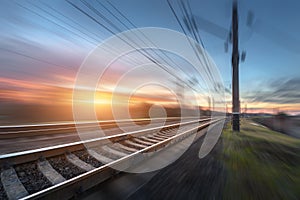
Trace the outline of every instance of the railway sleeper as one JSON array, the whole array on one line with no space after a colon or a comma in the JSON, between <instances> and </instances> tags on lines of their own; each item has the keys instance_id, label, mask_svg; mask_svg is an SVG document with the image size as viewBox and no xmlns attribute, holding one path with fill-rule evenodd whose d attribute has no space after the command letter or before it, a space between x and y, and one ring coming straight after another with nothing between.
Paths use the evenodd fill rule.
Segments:
<instances>
[{"instance_id":1,"label":"railway sleeper","mask_svg":"<svg viewBox=\"0 0 300 200\"><path fill-rule=\"evenodd\" d=\"M39 160L37 164L39 171L54 185L62 182L66 180L63 176L56 171L47 160Z\"/></svg>"},{"instance_id":2,"label":"railway sleeper","mask_svg":"<svg viewBox=\"0 0 300 200\"><path fill-rule=\"evenodd\" d=\"M156 143L152 142L151 142L143 140L139 138L135 138L133 139L135 142L139 142L138 143L150 146Z\"/></svg>"},{"instance_id":3,"label":"railway sleeper","mask_svg":"<svg viewBox=\"0 0 300 200\"><path fill-rule=\"evenodd\" d=\"M89 154L99 161L100 162L105 164L113 162L114 160L105 156L100 154L93 150L88 150Z\"/></svg>"},{"instance_id":4,"label":"railway sleeper","mask_svg":"<svg viewBox=\"0 0 300 200\"><path fill-rule=\"evenodd\" d=\"M109 146L107 145L105 146L104 146L101 148L111 156L108 157L119 157L117 158L123 157L128 155L129 153L122 151L118 148L114 148L114 145Z\"/></svg>"},{"instance_id":5,"label":"railway sleeper","mask_svg":"<svg viewBox=\"0 0 300 200\"><path fill-rule=\"evenodd\" d=\"M128 145L139 148L140 149L142 149L148 147L148 145L137 143L139 142L134 142L130 140L127 140L123 142L127 144L125 145Z\"/></svg>"},{"instance_id":6,"label":"railway sleeper","mask_svg":"<svg viewBox=\"0 0 300 200\"><path fill-rule=\"evenodd\" d=\"M94 169L96 168L91 165L85 162L80 159L75 155L71 153L67 153L66 156L66 157L68 161L76 166L81 169L85 171L89 171Z\"/></svg>"},{"instance_id":7,"label":"railway sleeper","mask_svg":"<svg viewBox=\"0 0 300 200\"><path fill-rule=\"evenodd\" d=\"M19 179L17 174L14 168L12 167L8 168L1 172L1 181L5 190L6 194L8 198L13 200L15 199L19 199L28 195L28 193L27 191Z\"/></svg>"}]
</instances>

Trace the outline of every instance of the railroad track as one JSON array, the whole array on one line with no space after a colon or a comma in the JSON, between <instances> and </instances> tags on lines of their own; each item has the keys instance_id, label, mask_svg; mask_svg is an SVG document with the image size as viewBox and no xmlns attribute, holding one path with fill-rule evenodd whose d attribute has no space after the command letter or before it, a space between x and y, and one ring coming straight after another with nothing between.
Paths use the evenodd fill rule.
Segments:
<instances>
[{"instance_id":1,"label":"railroad track","mask_svg":"<svg viewBox=\"0 0 300 200\"><path fill-rule=\"evenodd\" d=\"M108 179L118 172L114 166L121 166L125 169L137 164L142 160L146 158L143 153L153 156L167 146L171 146L196 133L199 129L203 129L213 123L216 123L219 119L209 119L193 120L182 123L175 123L162 126L149 128L145 130L141 130L124 133L82 141L31 150L0 155L1 172L0 193L0 199L68 199Z\"/></svg>"},{"instance_id":2,"label":"railroad track","mask_svg":"<svg viewBox=\"0 0 300 200\"><path fill-rule=\"evenodd\" d=\"M87 130L92 129L92 130L100 126L103 129L108 129L118 127L118 125L126 126L126 124L130 125L134 123L138 125L144 125L152 121L152 123L159 122L159 120L165 120L165 118L138 118L136 119L130 119L116 120L118 121L112 120L93 121L79 122L76 123L72 122L51 123L39 124L15 125L4 125L0 126L0 139L13 138L17 138L21 136L23 137L28 136L34 136L42 134L54 135L56 134L70 132L76 132L76 124L83 128ZM177 121L182 119L179 117L168 117L166 122L172 122ZM187 117L184 119L196 119L196 117Z\"/></svg>"},{"instance_id":3,"label":"railroad track","mask_svg":"<svg viewBox=\"0 0 300 200\"><path fill-rule=\"evenodd\" d=\"M82 141L77 132L75 123L66 122L64 123L38 124L30 125L6 126L0 126L0 150L1 154L5 154L15 152L57 145L79 141ZM127 131L140 130L144 129L146 124L147 127L151 126L153 127L157 126L163 122L167 125L173 123L178 122L183 119L176 117L170 117L165 120L161 118L151 118L153 119L146 118L117 120L93 121L91 122L87 121L78 123L81 131L81 137L90 138L95 138L99 137L98 129L101 128L103 134L108 135L112 135L125 132L118 127L126 128ZM193 117L187 117L182 120L187 120L198 119Z\"/></svg>"}]
</instances>

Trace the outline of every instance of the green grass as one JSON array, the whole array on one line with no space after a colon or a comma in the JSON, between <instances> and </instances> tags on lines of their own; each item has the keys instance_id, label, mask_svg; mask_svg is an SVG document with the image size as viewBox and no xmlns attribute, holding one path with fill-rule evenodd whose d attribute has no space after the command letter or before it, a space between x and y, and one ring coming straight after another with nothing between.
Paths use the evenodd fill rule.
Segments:
<instances>
[{"instance_id":1,"label":"green grass","mask_svg":"<svg viewBox=\"0 0 300 200\"><path fill-rule=\"evenodd\" d=\"M224 130L222 135L223 151L221 157L225 166L227 176L226 177L223 199L300 199L300 140L272 131L262 126L254 125L252 121L243 119L241 122L241 132L239 133L230 131L231 127L227 125Z\"/></svg>"}]
</instances>

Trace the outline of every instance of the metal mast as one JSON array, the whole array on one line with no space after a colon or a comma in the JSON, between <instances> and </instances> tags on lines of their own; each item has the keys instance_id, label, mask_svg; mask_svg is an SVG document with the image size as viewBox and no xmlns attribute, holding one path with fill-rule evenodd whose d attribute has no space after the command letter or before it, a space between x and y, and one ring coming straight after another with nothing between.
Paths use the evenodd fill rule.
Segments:
<instances>
[{"instance_id":1,"label":"metal mast","mask_svg":"<svg viewBox=\"0 0 300 200\"><path fill-rule=\"evenodd\" d=\"M240 111L239 90L239 60L238 39L238 18L237 3L236 0L233 4L232 15L232 42L233 46L232 51L232 130L235 131L240 131Z\"/></svg>"}]
</instances>

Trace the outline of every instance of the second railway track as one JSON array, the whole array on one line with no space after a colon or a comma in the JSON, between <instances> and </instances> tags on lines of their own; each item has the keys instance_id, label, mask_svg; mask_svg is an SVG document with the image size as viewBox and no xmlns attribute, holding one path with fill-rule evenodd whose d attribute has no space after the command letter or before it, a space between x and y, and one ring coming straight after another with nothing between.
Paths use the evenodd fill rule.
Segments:
<instances>
[{"instance_id":1,"label":"second railway track","mask_svg":"<svg viewBox=\"0 0 300 200\"><path fill-rule=\"evenodd\" d=\"M220 119L208 119L194 120L182 123L175 123L163 126L150 128L146 130L141 130L77 142L37 149L1 155L0 158L1 168L0 199L55 199L59 197L61 199L68 199L106 180L118 172L113 166L122 165L124 169L136 164L142 159L148 159L142 156L144 152L153 155L164 147L177 143L194 134L200 129L202 129L219 120ZM178 132L179 125L181 128ZM89 148L85 148L87 144Z\"/></svg>"}]
</instances>

